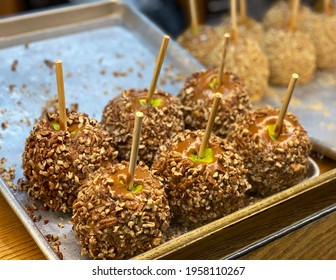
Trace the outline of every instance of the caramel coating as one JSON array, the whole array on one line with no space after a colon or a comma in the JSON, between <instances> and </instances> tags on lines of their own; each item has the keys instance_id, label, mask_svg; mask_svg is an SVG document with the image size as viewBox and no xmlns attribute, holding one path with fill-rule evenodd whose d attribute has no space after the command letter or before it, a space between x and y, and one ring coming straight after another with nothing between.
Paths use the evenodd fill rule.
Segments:
<instances>
[{"instance_id":1,"label":"caramel coating","mask_svg":"<svg viewBox=\"0 0 336 280\"><path fill-rule=\"evenodd\" d=\"M89 117L85 114L77 113L67 113L67 120L68 131L55 130L51 123L54 122L59 123L59 114L48 115L48 119L43 119L35 125L26 141L25 148L22 158L22 166L24 175L28 182L24 186L29 195L41 201L44 207L49 208L56 211L67 212L71 211L72 204L78 192L78 189L89 174L107 162L113 162L117 156L117 152L114 144L107 132L102 129L97 121Z\"/></svg>"},{"instance_id":2,"label":"caramel coating","mask_svg":"<svg viewBox=\"0 0 336 280\"><path fill-rule=\"evenodd\" d=\"M73 204L73 214L71 220L75 232L75 236L82 249L80 254L89 256L94 259L127 259L151 249L163 243L165 237L164 233L168 229L170 220L170 211L167 199L161 182L152 173L143 162L140 162L135 171L135 180L137 183L137 177L140 172L142 178L141 183L143 189L138 192L134 193L127 191L116 191L115 185L120 183L114 181L113 175L117 172L128 168L128 163L123 162L115 165L107 165L90 175L88 179L79 191L77 198Z\"/></svg>"},{"instance_id":3,"label":"caramel coating","mask_svg":"<svg viewBox=\"0 0 336 280\"><path fill-rule=\"evenodd\" d=\"M276 123L276 119L279 114L279 110L271 107L264 107L249 111L245 116L239 118L230 131L228 137L228 141L236 144L238 153L243 157L245 166L248 168L248 178L252 186L251 193L258 196L265 197L290 187L302 181L307 174L309 161L309 155L312 149L312 144L305 130L300 124L298 118L291 113L287 113L285 117L282 129L281 136L275 141L271 140L268 133L266 124Z\"/></svg>"},{"instance_id":4,"label":"caramel coating","mask_svg":"<svg viewBox=\"0 0 336 280\"><path fill-rule=\"evenodd\" d=\"M175 222L188 228L196 227L224 216L235 211L244 206L245 192L251 187L246 178L247 171L244 167L242 159L235 151L235 148L227 143L222 139L212 134L210 138L208 147L214 151L213 162L209 163L196 163L190 159L189 151L195 153L198 149L200 145L204 130L200 130L194 131L186 130L173 137L175 138L166 145L160 147L161 152L157 160L153 165L152 169L155 174L161 177L167 193L171 209ZM182 143L184 146L184 141L191 141L181 153L178 147Z\"/></svg>"}]
</instances>

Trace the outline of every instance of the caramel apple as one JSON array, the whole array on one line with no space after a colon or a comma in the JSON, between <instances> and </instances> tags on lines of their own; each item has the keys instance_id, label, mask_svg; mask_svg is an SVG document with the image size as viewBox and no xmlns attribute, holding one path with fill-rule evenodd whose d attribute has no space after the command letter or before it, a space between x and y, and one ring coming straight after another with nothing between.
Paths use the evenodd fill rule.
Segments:
<instances>
[{"instance_id":1,"label":"caramel apple","mask_svg":"<svg viewBox=\"0 0 336 280\"><path fill-rule=\"evenodd\" d=\"M144 115L140 112L136 112L135 117L130 163L124 161L117 164L104 166L90 176L81 189L73 205L73 215L71 219L76 238L82 247L82 255L88 255L95 259L126 259L151 249L164 241L164 232L168 229L170 218L170 211L162 183L153 174L143 162L137 163L137 157L139 148L142 122Z\"/></svg>"},{"instance_id":2,"label":"caramel apple","mask_svg":"<svg viewBox=\"0 0 336 280\"><path fill-rule=\"evenodd\" d=\"M251 187L246 178L247 171L244 166L242 158L236 152L234 146L230 145L223 139L211 134L208 145L203 158L199 156L198 151L200 147L202 138L204 135L204 130L200 130L194 131L186 130L178 134L178 135L166 145L161 147L161 153L152 168L156 175L162 178L166 191L173 216L175 222L189 228L193 228L221 217L233 212L244 206L245 192Z\"/></svg>"},{"instance_id":3,"label":"caramel apple","mask_svg":"<svg viewBox=\"0 0 336 280\"><path fill-rule=\"evenodd\" d=\"M157 177L155 177L145 164L140 162L135 171L134 186L129 190L126 189L130 179L127 161L113 165L109 164L101 168L89 177L79 192L77 198L74 202L73 207L73 214L71 220L75 234L77 240L81 246L81 254L89 256L94 259L127 259L151 249L156 246L160 245L164 240L164 233L169 228L170 212L169 207L162 184Z\"/></svg>"},{"instance_id":4,"label":"caramel apple","mask_svg":"<svg viewBox=\"0 0 336 280\"><path fill-rule=\"evenodd\" d=\"M186 130L176 135L170 142L160 147L160 153L157 160L152 167L154 173L159 176L164 184L173 216L175 222L188 228L193 228L216 219L233 212L244 206L244 194L250 187L246 177L247 170L244 167L242 159L235 151L235 147L231 146L223 139L211 133L212 127L221 97L221 94L217 93L214 99L212 110L205 130L198 130L194 131Z\"/></svg>"},{"instance_id":5,"label":"caramel apple","mask_svg":"<svg viewBox=\"0 0 336 280\"><path fill-rule=\"evenodd\" d=\"M253 189L249 191L255 195L265 197L290 187L302 181L305 177L307 173L309 164L308 158L312 148L312 144L306 132L299 122L298 118L291 113L286 113L282 127L282 131L279 137L274 137L274 129L279 113L279 109L275 109L271 107L264 107L249 111L245 117L241 117L233 126L233 130L228 134L228 141L233 142L237 145L237 150L244 160L244 163L248 170L248 177Z\"/></svg>"},{"instance_id":6,"label":"caramel apple","mask_svg":"<svg viewBox=\"0 0 336 280\"><path fill-rule=\"evenodd\" d=\"M243 158L248 171L249 180L253 187L251 191L253 195L265 197L290 187L303 180L307 173L309 165L309 155L312 149L312 144L306 132L299 122L298 118L291 113L287 113L288 108L295 85L299 77L298 73L293 73L290 80L282 105L281 109L275 109L269 106L251 110L239 119L232 127L232 131L229 132L228 141L237 145L237 150Z\"/></svg>"},{"instance_id":7,"label":"caramel apple","mask_svg":"<svg viewBox=\"0 0 336 280\"><path fill-rule=\"evenodd\" d=\"M95 119L89 118L87 114L79 113L67 113L67 128L65 131L61 129L59 114L53 114L44 119L42 119L35 125L26 141L24 152L22 156L22 166L24 175L28 183L25 189L31 197L40 200L45 208L63 212L67 212L71 211L72 204L78 192L78 190L89 174L96 170L103 164L107 162L113 162L117 156L117 152L114 143L106 131L102 129L98 122Z\"/></svg>"},{"instance_id":8,"label":"caramel apple","mask_svg":"<svg viewBox=\"0 0 336 280\"><path fill-rule=\"evenodd\" d=\"M143 161L150 167L160 146L177 133L184 129L184 119L181 102L177 97L156 88L157 82L170 36L165 35L163 38L152 79L149 89L129 89L124 91L108 102L104 109L101 122L103 126L109 133L118 147L119 155L119 159L128 161L130 156L131 146L132 132L134 125L135 112L140 110L144 115L144 126L140 141L139 154L139 160Z\"/></svg>"},{"instance_id":9,"label":"caramel apple","mask_svg":"<svg viewBox=\"0 0 336 280\"><path fill-rule=\"evenodd\" d=\"M103 128L107 130L118 148L119 154L119 159L128 161L130 157L132 135L134 120L134 111L141 111L145 115L139 150L139 159L143 161L150 167L160 146L177 133L184 130L184 119L181 101L177 98L168 93L161 90L155 90L151 104L147 105L146 100L148 93L148 89L130 89L124 91L119 95L111 100L104 109L101 121Z\"/></svg>"},{"instance_id":10,"label":"caramel apple","mask_svg":"<svg viewBox=\"0 0 336 280\"><path fill-rule=\"evenodd\" d=\"M47 118L42 118L34 127L26 140L25 147L22 157L22 166L24 175L27 181L23 186L30 196L41 201L44 208L62 212L67 212L71 211L73 201L76 197L79 188L86 179L89 174L96 170L102 165L108 162L113 162L116 158L118 153L112 140L106 131L102 129L99 123L94 119L83 113L67 113L65 101L62 61L57 60L55 63L58 98L58 104L59 114L47 114Z\"/></svg>"}]
</instances>

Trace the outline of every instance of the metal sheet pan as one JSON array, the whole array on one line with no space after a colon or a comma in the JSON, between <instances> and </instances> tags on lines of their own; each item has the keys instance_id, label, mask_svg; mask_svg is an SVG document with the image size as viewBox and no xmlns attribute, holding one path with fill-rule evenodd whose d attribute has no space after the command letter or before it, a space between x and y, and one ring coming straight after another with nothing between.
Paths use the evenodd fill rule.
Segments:
<instances>
[{"instance_id":1,"label":"metal sheet pan","mask_svg":"<svg viewBox=\"0 0 336 280\"><path fill-rule=\"evenodd\" d=\"M35 121L41 114L41 109L50 98L56 95L56 88L54 72L48 62L62 59L65 77L66 104L77 103L80 111L87 113L91 116L100 119L102 110L109 100L123 89L148 87L163 34L159 29L140 14L118 1L109 1L39 13L0 21L0 59L1 63L0 90L0 124L4 123L5 128L1 130L0 145L0 157L7 157L6 167L15 167L16 180L23 176L20 164L25 140ZM79 247L75 241L68 215L38 210L33 213L37 216L41 214L41 221L34 223L24 210L25 205L39 204L22 193L12 190L0 179L0 190L48 259L58 258L44 238L48 234L55 234L59 236L61 243L60 251L65 259L81 259ZM183 84L183 78L202 67L197 61L171 40L169 46L158 86L175 95ZM317 175L318 169L312 162L312 176Z\"/></svg>"}]
</instances>

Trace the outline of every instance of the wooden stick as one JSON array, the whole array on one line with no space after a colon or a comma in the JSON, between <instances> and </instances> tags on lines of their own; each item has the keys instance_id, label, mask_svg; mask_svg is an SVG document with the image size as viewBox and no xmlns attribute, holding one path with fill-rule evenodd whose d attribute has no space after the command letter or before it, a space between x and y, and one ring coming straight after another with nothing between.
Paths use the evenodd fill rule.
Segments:
<instances>
[{"instance_id":1,"label":"wooden stick","mask_svg":"<svg viewBox=\"0 0 336 280\"><path fill-rule=\"evenodd\" d=\"M196 2L198 1L194 0L189 0L189 5L191 20L191 28L194 35L197 35L199 30L199 16L197 4Z\"/></svg>"},{"instance_id":2,"label":"wooden stick","mask_svg":"<svg viewBox=\"0 0 336 280\"><path fill-rule=\"evenodd\" d=\"M240 0L239 6L240 10L240 16L242 21L245 22L247 20L246 5L246 0Z\"/></svg>"},{"instance_id":3,"label":"wooden stick","mask_svg":"<svg viewBox=\"0 0 336 280\"><path fill-rule=\"evenodd\" d=\"M163 38L160 49L155 68L150 86L147 97L146 102L147 105L150 105L152 100L157 82L161 69L165 55L166 51L169 41L170 37L167 35L166 34Z\"/></svg>"},{"instance_id":4,"label":"wooden stick","mask_svg":"<svg viewBox=\"0 0 336 280\"><path fill-rule=\"evenodd\" d=\"M292 3L292 8L290 22L290 27L289 25L290 31L295 31L297 23L297 20L298 12L300 4L300 0L293 0Z\"/></svg>"},{"instance_id":5,"label":"wooden stick","mask_svg":"<svg viewBox=\"0 0 336 280\"><path fill-rule=\"evenodd\" d=\"M285 117L289 103L291 99L292 94L296 83L299 77L299 75L295 73L293 73L288 87L287 90L284 101L277 120L274 130L274 137L277 138L278 138L281 132L282 128L283 121Z\"/></svg>"},{"instance_id":6,"label":"wooden stick","mask_svg":"<svg viewBox=\"0 0 336 280\"><path fill-rule=\"evenodd\" d=\"M331 1L329 0L324 0L323 4L324 6L324 12L326 15L330 15L331 11Z\"/></svg>"},{"instance_id":7,"label":"wooden stick","mask_svg":"<svg viewBox=\"0 0 336 280\"><path fill-rule=\"evenodd\" d=\"M231 24L232 22L231 31L231 36L233 41L236 42L237 38L238 31L237 18L236 0L232 0L230 1L231 11Z\"/></svg>"},{"instance_id":8,"label":"wooden stick","mask_svg":"<svg viewBox=\"0 0 336 280\"><path fill-rule=\"evenodd\" d=\"M62 61L58 60L56 61L55 62L56 72L56 76L58 95L58 102L60 118L60 126L61 130L66 131L67 129L67 125L66 106L65 100L64 85L63 74Z\"/></svg>"},{"instance_id":9,"label":"wooden stick","mask_svg":"<svg viewBox=\"0 0 336 280\"><path fill-rule=\"evenodd\" d=\"M230 38L230 34L226 33L224 35L224 43L222 57L221 63L218 71L217 82L217 88L219 88L222 84L222 78L224 70L225 60L228 44Z\"/></svg>"},{"instance_id":10,"label":"wooden stick","mask_svg":"<svg viewBox=\"0 0 336 280\"><path fill-rule=\"evenodd\" d=\"M134 127L132 145L130 158L129 167L130 179L130 183L128 184L127 189L129 191L133 189L134 179L135 169L137 165L137 161L139 146L141 131L142 122L143 118L143 113L138 111L136 114L135 123Z\"/></svg>"},{"instance_id":11,"label":"wooden stick","mask_svg":"<svg viewBox=\"0 0 336 280\"><path fill-rule=\"evenodd\" d=\"M200 159L204 158L206 149L208 145L209 140L214 122L217 112L220 100L221 100L222 96L222 94L218 92L215 95L213 102L211 113L209 118L205 132L203 136L202 142L200 147L198 155Z\"/></svg>"}]
</instances>

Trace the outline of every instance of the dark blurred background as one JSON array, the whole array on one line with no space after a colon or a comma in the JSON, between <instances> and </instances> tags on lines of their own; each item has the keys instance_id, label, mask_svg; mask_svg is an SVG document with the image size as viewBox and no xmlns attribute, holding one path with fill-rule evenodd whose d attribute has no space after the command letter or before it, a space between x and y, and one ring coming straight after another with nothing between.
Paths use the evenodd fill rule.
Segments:
<instances>
[{"instance_id":1,"label":"dark blurred background","mask_svg":"<svg viewBox=\"0 0 336 280\"><path fill-rule=\"evenodd\" d=\"M189 0L124 0L124 2L137 8L167 33L174 37L181 33L188 25L189 19L188 4ZM92 2L100 2L96 0L0 0L0 17L7 16L12 16L17 14L46 9L56 8L68 5L74 5ZM198 0L198 4L200 13L201 22L214 23L220 19L224 14L229 12L230 0ZM264 14L264 12L277 0L247 0L248 14L258 20L260 20ZM314 7L322 5L323 0L302 0L301 2Z\"/></svg>"}]
</instances>

